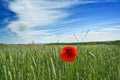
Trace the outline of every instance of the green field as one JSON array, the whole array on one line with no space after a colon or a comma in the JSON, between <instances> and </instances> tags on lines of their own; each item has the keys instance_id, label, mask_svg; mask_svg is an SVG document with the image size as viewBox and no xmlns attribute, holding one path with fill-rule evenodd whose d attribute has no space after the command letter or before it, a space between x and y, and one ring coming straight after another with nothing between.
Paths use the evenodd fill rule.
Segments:
<instances>
[{"instance_id":1,"label":"green field","mask_svg":"<svg viewBox=\"0 0 120 80\"><path fill-rule=\"evenodd\" d=\"M93 45L73 45L74 47L78 49L79 52L75 61L71 63L67 63L62 61L59 57L61 50L65 45L46 45L41 47L31 46L13 46L15 47L8 45L10 46L1 46L0 49L0 80L120 80L120 46L118 45L111 45L99 44L95 44Z\"/></svg>"}]
</instances>

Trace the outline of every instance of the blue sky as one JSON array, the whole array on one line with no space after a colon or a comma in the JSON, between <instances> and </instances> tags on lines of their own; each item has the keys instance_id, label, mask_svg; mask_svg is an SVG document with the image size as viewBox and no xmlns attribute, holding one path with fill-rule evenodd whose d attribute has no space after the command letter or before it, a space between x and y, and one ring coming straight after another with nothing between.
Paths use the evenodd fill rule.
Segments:
<instances>
[{"instance_id":1,"label":"blue sky","mask_svg":"<svg viewBox=\"0 0 120 80\"><path fill-rule=\"evenodd\" d=\"M50 43L59 41L60 42L77 42L74 35L75 34L79 41L79 42L98 41L119 40L120 40L120 2L116 0L88 0L90 1L84 0L35 0L0 0L0 43L17 44L26 43L30 43L33 41L36 43Z\"/></svg>"}]
</instances>

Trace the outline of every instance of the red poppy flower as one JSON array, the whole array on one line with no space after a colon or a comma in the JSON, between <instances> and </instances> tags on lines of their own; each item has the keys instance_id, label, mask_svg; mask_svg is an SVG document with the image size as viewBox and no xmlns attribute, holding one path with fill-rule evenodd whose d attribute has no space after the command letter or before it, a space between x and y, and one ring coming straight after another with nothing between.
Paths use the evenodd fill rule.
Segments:
<instances>
[{"instance_id":1,"label":"red poppy flower","mask_svg":"<svg viewBox=\"0 0 120 80\"><path fill-rule=\"evenodd\" d=\"M73 48L75 47L69 46L67 46L63 48L61 53L60 54L60 58L65 62L73 62L76 58L76 54L78 53L77 49Z\"/></svg>"}]
</instances>

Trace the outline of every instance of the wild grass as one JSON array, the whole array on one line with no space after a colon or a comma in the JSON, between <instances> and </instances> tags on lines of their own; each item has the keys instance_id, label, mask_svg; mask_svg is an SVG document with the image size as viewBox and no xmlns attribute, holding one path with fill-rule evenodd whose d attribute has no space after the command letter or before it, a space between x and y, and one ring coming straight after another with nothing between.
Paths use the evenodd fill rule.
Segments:
<instances>
[{"instance_id":1,"label":"wild grass","mask_svg":"<svg viewBox=\"0 0 120 80\"><path fill-rule=\"evenodd\" d=\"M77 48L79 52L75 61L71 63L67 63L62 61L59 57L61 50L65 45L49 45L46 47L39 48L37 47L30 47L24 48L26 47L19 46L16 48L8 47L0 48L0 80L120 80L120 46L112 45L100 45L95 44L97 45L72 45Z\"/></svg>"}]
</instances>

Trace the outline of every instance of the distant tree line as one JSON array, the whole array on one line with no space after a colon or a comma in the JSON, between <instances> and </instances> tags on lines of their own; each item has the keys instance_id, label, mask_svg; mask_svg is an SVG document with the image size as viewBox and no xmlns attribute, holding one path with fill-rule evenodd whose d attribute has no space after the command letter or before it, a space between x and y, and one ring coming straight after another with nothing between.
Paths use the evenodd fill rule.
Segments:
<instances>
[{"instance_id":1,"label":"distant tree line","mask_svg":"<svg viewBox=\"0 0 120 80\"><path fill-rule=\"evenodd\" d=\"M82 42L70 43L51 43L45 45L93 45L100 44L113 45L120 45L120 40L115 40L117 41L106 41L96 42L98 41L94 42Z\"/></svg>"}]
</instances>

